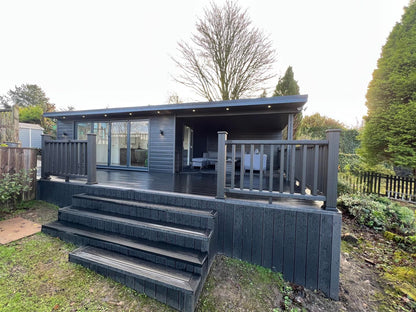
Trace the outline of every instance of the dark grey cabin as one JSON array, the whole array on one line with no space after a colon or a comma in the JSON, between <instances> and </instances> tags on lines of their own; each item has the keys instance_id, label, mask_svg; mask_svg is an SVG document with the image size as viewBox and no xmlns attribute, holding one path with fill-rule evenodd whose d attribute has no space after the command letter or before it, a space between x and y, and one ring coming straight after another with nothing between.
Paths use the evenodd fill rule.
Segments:
<instances>
[{"instance_id":1,"label":"dark grey cabin","mask_svg":"<svg viewBox=\"0 0 416 312\"><path fill-rule=\"evenodd\" d=\"M192 166L192 158L202 158L206 152L214 155L217 151L217 131L227 131L230 139L282 140L282 130L289 124L293 123L293 115L299 113L307 100L307 95L242 100L215 102L145 106L122 108L46 113L44 117L57 118L57 139L86 139L86 133L97 133L97 165L101 168L131 169L173 173L182 171L186 166Z\"/></svg>"},{"instance_id":2,"label":"dark grey cabin","mask_svg":"<svg viewBox=\"0 0 416 312\"><path fill-rule=\"evenodd\" d=\"M81 246L70 254L70 261L83 265L181 311L195 311L199 296L215 255L219 253L263 266L282 273L285 279L312 289L319 289L332 299L338 299L341 222L341 213L336 209L339 138L340 130L328 130L326 140L293 140L293 119L302 109L307 100L306 95L201 103L196 103L48 113L44 116L57 119L57 141L43 135L42 144L42 177L38 183L38 198L60 205L59 220L43 227L43 231ZM287 138L282 139L282 131L287 125Z\"/></svg>"}]
</instances>

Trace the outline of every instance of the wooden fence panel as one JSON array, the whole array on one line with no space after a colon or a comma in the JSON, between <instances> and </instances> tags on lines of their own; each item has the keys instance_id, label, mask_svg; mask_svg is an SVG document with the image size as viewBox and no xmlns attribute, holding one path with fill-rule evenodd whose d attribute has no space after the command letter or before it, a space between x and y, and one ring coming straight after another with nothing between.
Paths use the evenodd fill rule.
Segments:
<instances>
[{"instance_id":1,"label":"wooden fence panel","mask_svg":"<svg viewBox=\"0 0 416 312\"><path fill-rule=\"evenodd\" d=\"M0 147L0 176L3 176L5 174L14 174L19 172L23 170L27 171L31 170L31 190L22 194L24 200L35 199L36 195L36 178L37 156L37 149L30 148L8 147Z\"/></svg>"}]
</instances>

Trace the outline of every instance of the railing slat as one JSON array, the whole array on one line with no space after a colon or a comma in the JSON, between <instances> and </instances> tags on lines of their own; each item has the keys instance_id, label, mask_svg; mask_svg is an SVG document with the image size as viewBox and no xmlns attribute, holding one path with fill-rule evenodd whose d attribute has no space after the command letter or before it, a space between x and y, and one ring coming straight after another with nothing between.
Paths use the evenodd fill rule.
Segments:
<instances>
[{"instance_id":1,"label":"railing slat","mask_svg":"<svg viewBox=\"0 0 416 312\"><path fill-rule=\"evenodd\" d=\"M235 188L235 168L236 150L236 146L234 143L232 146L232 158L231 163L232 161L231 168L231 188Z\"/></svg>"},{"instance_id":2,"label":"railing slat","mask_svg":"<svg viewBox=\"0 0 416 312\"><path fill-rule=\"evenodd\" d=\"M284 145L280 145L280 160L279 185L279 192L282 193L283 193L284 189L284 163L285 147Z\"/></svg>"},{"instance_id":3,"label":"railing slat","mask_svg":"<svg viewBox=\"0 0 416 312\"><path fill-rule=\"evenodd\" d=\"M269 191L272 192L273 192L273 177L274 155L273 151L274 147L274 145L270 145L270 161L269 178Z\"/></svg>"},{"instance_id":4,"label":"railing slat","mask_svg":"<svg viewBox=\"0 0 416 312\"><path fill-rule=\"evenodd\" d=\"M303 146L302 157L302 169L301 188L301 194L304 195L306 190L306 175L307 157L307 145L305 145Z\"/></svg>"},{"instance_id":5,"label":"railing slat","mask_svg":"<svg viewBox=\"0 0 416 312\"><path fill-rule=\"evenodd\" d=\"M244 188L244 183L245 167L244 169L245 146L243 143L241 146L241 157L240 174L240 190L243 190Z\"/></svg>"},{"instance_id":6,"label":"railing slat","mask_svg":"<svg viewBox=\"0 0 416 312\"><path fill-rule=\"evenodd\" d=\"M263 171L264 163L263 165L264 159L263 161L264 149L264 144L261 144L260 147L260 165L259 182L259 190L262 191L263 189Z\"/></svg>"},{"instance_id":7,"label":"railing slat","mask_svg":"<svg viewBox=\"0 0 416 312\"><path fill-rule=\"evenodd\" d=\"M253 183L254 167L254 163L253 165L254 159L254 146L252 143L250 146L250 171L249 186L249 190L253 190Z\"/></svg>"},{"instance_id":8,"label":"railing slat","mask_svg":"<svg viewBox=\"0 0 416 312\"><path fill-rule=\"evenodd\" d=\"M294 194L295 188L294 190L295 182L295 160L296 152L295 148L291 147L290 154L290 159L291 157L290 164L290 172L289 176L290 182L289 180L290 186L290 193L293 194Z\"/></svg>"},{"instance_id":9,"label":"railing slat","mask_svg":"<svg viewBox=\"0 0 416 312\"><path fill-rule=\"evenodd\" d=\"M318 184L318 180L319 158L319 145L314 145L314 159L313 178L313 182L312 191L312 195L317 195Z\"/></svg>"}]
</instances>

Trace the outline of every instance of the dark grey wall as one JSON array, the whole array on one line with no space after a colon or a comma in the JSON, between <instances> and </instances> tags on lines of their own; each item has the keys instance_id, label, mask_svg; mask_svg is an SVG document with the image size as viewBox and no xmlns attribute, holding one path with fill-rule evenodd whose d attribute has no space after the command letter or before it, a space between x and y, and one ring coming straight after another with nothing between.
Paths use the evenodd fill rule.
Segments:
<instances>
[{"instance_id":1,"label":"dark grey wall","mask_svg":"<svg viewBox=\"0 0 416 312\"><path fill-rule=\"evenodd\" d=\"M149 171L158 172L166 172L173 173L175 165L175 116L158 116L150 118L149 123ZM163 135L159 132L163 131Z\"/></svg>"},{"instance_id":2,"label":"dark grey wall","mask_svg":"<svg viewBox=\"0 0 416 312\"><path fill-rule=\"evenodd\" d=\"M99 185L88 186L84 184L47 181L38 181L38 198L56 204L61 207L71 205L71 195L85 192L98 196L107 196L131 200L152 202L158 204L168 204L196 209L214 209L218 211L218 251L228 256L244 260L251 263L260 265L282 273L285 279L312 289L320 289L328 296L334 299L338 299L339 281L341 222L341 214L337 212L319 210L313 207L309 208L291 207L285 206L284 202L278 205L271 205L238 200L218 200L214 198L181 194L104 187Z\"/></svg>"},{"instance_id":3,"label":"dark grey wall","mask_svg":"<svg viewBox=\"0 0 416 312\"><path fill-rule=\"evenodd\" d=\"M62 139L63 137L63 133L66 133L68 139L75 139L74 128L74 121L58 120L57 121L57 139Z\"/></svg>"}]
</instances>

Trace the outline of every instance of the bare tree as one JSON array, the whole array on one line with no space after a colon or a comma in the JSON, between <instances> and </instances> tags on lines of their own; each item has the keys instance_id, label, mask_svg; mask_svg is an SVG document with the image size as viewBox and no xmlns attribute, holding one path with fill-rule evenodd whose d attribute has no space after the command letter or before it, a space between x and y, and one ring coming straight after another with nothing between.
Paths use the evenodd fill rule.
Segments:
<instances>
[{"instance_id":1,"label":"bare tree","mask_svg":"<svg viewBox=\"0 0 416 312\"><path fill-rule=\"evenodd\" d=\"M178 49L181 55L180 59L173 59L182 72L180 76L174 79L180 83L191 88L209 101L237 99L243 96L247 96L264 88L264 83L275 76L271 73L275 58L275 52L269 39L263 32L252 26L246 10L242 10L237 4L228 0L221 8L213 2L210 8L205 10L203 18L199 18L196 24L196 33L192 35L190 44L183 41L178 43Z\"/></svg>"}]
</instances>

